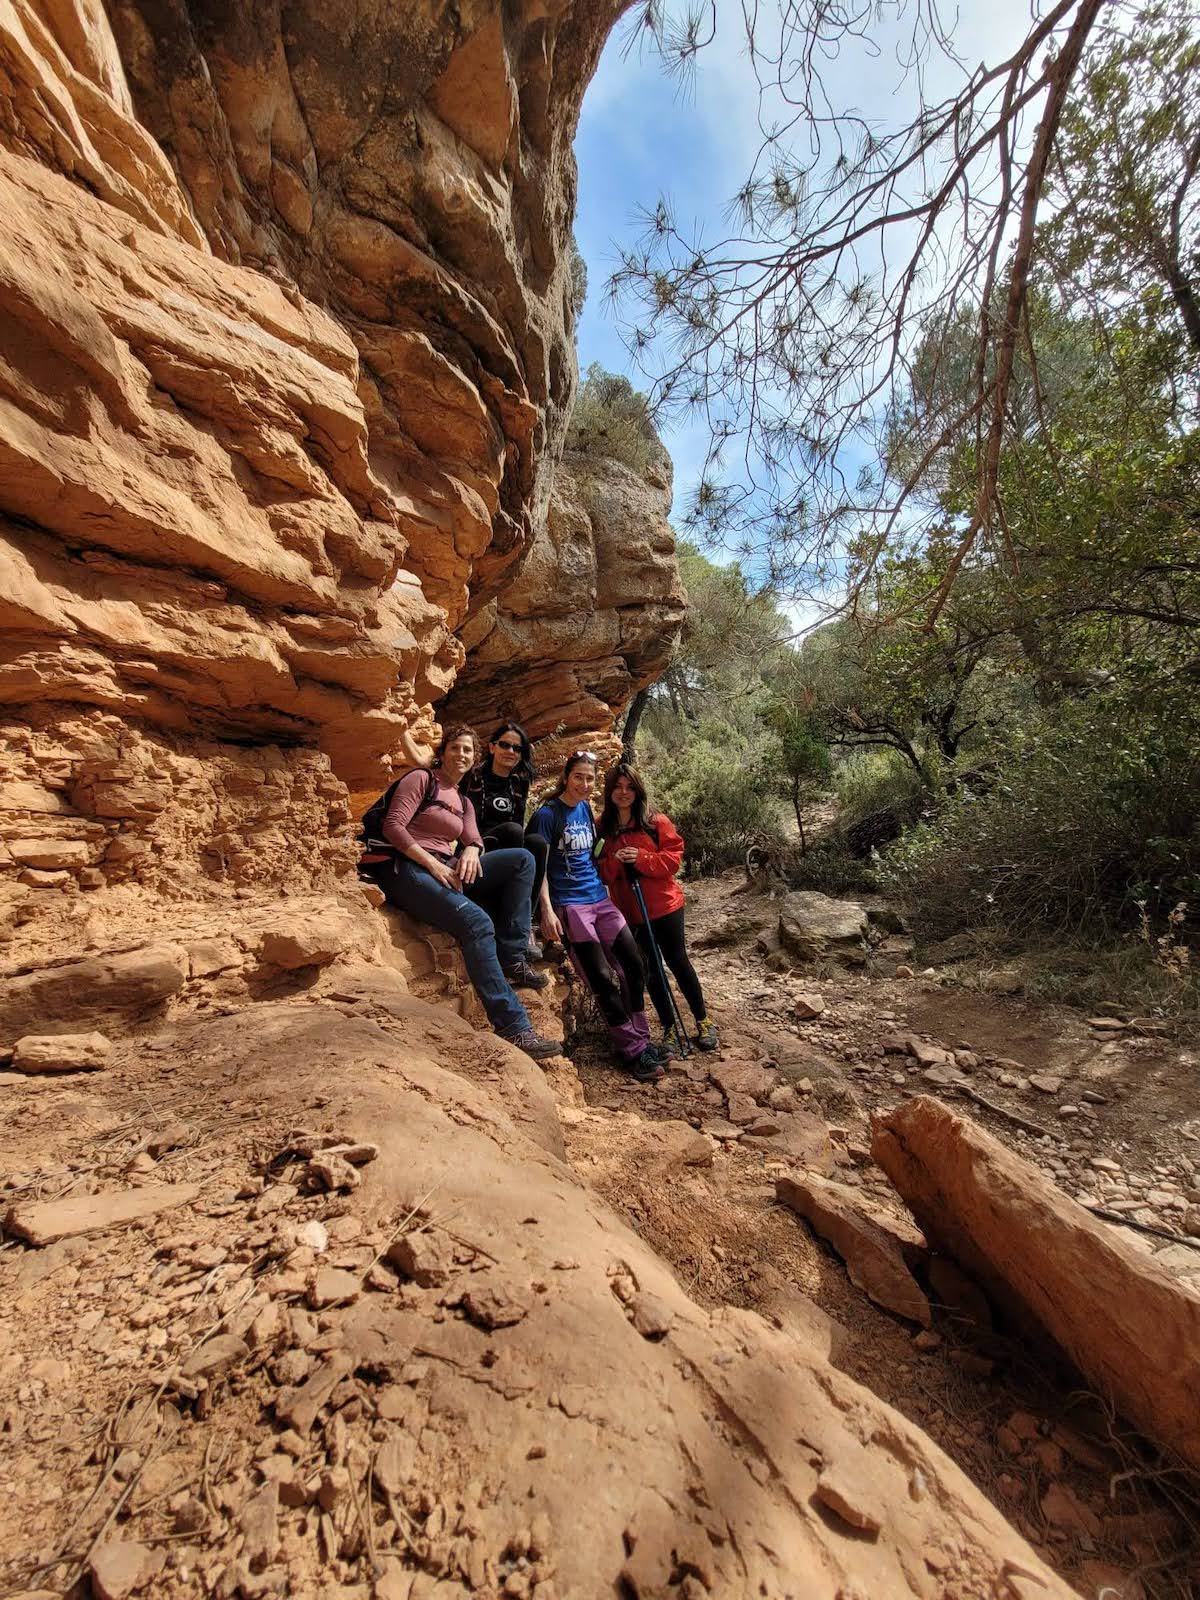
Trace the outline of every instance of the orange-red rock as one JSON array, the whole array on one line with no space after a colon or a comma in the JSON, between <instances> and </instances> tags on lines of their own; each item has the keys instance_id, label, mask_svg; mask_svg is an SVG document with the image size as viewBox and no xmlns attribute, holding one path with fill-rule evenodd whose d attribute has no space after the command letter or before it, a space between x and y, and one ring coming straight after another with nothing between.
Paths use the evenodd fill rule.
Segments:
<instances>
[{"instance_id":1,"label":"orange-red rock","mask_svg":"<svg viewBox=\"0 0 1200 1600\"><path fill-rule=\"evenodd\" d=\"M1182 1286L1109 1227L1066 1196L1044 1175L975 1124L932 1099L921 1096L875 1122L871 1153L907 1202L933 1247L951 1256L1024 1326L1047 1334L1110 1402L1147 1434L1194 1465L1200 1465L1200 1401L1191 1375L1200 1339L1200 1296Z\"/></svg>"}]
</instances>

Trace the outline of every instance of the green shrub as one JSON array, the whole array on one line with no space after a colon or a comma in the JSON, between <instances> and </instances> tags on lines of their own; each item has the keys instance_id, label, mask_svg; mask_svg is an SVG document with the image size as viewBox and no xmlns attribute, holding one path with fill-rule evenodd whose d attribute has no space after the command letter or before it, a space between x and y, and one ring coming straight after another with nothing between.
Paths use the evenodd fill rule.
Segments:
<instances>
[{"instance_id":1,"label":"green shrub","mask_svg":"<svg viewBox=\"0 0 1200 1600\"><path fill-rule=\"evenodd\" d=\"M844 829L869 815L885 810L894 810L903 822L914 820L927 793L920 776L910 762L893 749L854 751L836 765L835 785L839 803L839 822Z\"/></svg>"},{"instance_id":2,"label":"green shrub","mask_svg":"<svg viewBox=\"0 0 1200 1600\"><path fill-rule=\"evenodd\" d=\"M985 793L959 793L889 849L879 871L883 886L902 901L919 936L937 939L962 928L993 925L1022 939L1067 934L1103 939L1136 929L1145 916L1159 923L1179 901L1200 906L1200 720L1185 695L1147 703L1111 693L1068 704L1018 732L997 756L995 782Z\"/></svg>"},{"instance_id":3,"label":"green shrub","mask_svg":"<svg viewBox=\"0 0 1200 1600\"><path fill-rule=\"evenodd\" d=\"M836 833L820 839L802 855L795 853L788 866L787 878L793 888L817 891L834 896L876 892L878 888L878 874L872 862L857 858L849 851L842 836Z\"/></svg>"},{"instance_id":4,"label":"green shrub","mask_svg":"<svg viewBox=\"0 0 1200 1600\"><path fill-rule=\"evenodd\" d=\"M627 378L607 372L594 362L588 369L585 380L577 393L567 437L567 448L590 456L617 460L642 477L663 452L644 396L634 388Z\"/></svg>"},{"instance_id":5,"label":"green shrub","mask_svg":"<svg viewBox=\"0 0 1200 1600\"><path fill-rule=\"evenodd\" d=\"M759 765L759 752L750 741L738 741L722 729L723 735L712 742L702 734L677 754L648 750L648 765L652 781L652 804L666 811L682 834L687 844L686 871L703 874L743 864L751 844L764 844L772 851L783 852L785 845L780 819L780 805Z\"/></svg>"}]
</instances>

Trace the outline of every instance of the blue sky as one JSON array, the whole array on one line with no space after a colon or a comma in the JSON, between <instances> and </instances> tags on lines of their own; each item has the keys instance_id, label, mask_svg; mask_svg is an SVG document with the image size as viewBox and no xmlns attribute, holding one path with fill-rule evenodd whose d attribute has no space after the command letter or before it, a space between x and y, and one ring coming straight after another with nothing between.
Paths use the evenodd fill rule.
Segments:
<instances>
[{"instance_id":1,"label":"blue sky","mask_svg":"<svg viewBox=\"0 0 1200 1600\"><path fill-rule=\"evenodd\" d=\"M633 243L639 235L638 208L652 209L661 194L668 198L680 224L695 223L708 236L723 231L729 199L744 182L758 148L758 89L744 48L740 0L717 0L717 41L700 53L692 87L683 95L649 52L622 54L628 22L612 35L585 99L575 148L580 171L576 236L589 271L589 295L577 332L581 370L594 360L639 382L620 339L618 326L604 304L604 284L615 263L616 243ZM855 40L827 60L824 80L837 109L859 108L886 127L908 120L918 101L915 81L903 73L895 54L904 30L888 20L897 8L885 0L879 50L873 55ZM957 50L969 65L1002 59L1028 30L1029 16L1023 4L996 5L993 0L962 0L954 36ZM664 441L675 460L676 516L697 482L707 440L694 422L665 433ZM927 74L926 93L938 99L960 83L961 74L946 62L935 62ZM769 0L759 6L760 17L774 14Z\"/></svg>"}]
</instances>

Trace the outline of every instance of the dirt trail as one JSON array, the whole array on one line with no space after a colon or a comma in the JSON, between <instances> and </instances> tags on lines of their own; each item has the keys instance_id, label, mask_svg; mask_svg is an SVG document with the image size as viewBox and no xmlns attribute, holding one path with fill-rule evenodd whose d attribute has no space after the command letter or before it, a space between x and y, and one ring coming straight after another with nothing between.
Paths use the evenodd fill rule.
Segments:
<instances>
[{"instance_id":1,"label":"dirt trail","mask_svg":"<svg viewBox=\"0 0 1200 1600\"><path fill-rule=\"evenodd\" d=\"M771 971L753 933L778 923L778 902L736 874L688 886L690 945L723 1043L719 1054L676 1064L662 1083L643 1089L621 1080L594 1042L575 1052L587 1105L567 1118L567 1147L574 1163L674 1267L687 1290L703 1302L749 1307L782 1324L812 1321L812 1307L795 1301L797 1289L835 1321L829 1332L834 1362L923 1427L1082 1594L1114 1600L1200 1595L1200 1559L1193 1484L1155 1477L1154 1454L1114 1424L1094 1396L1069 1388L1021 1347L936 1303L933 1337L879 1310L849 1282L840 1259L775 1198L775 1179L796 1166L746 1137L719 1143L711 1166L666 1170L646 1124L699 1125L723 1112L726 1097L702 1070L731 1060L770 1063L798 1092L797 1104L829 1121L838 1182L857 1188L869 1205L901 1222L903 1207L868 1153L870 1117L918 1091L958 1097L923 1081L921 1066L908 1055L885 1052L884 1046L912 1034L979 1057L969 1081L993 1105L1047 1132L1040 1138L972 1101L959 1106L1040 1167L1072 1196L1180 1239L1185 1207L1200 1200L1200 1088L1192 1052L1161 1036L1095 1030L1078 1011L974 992L944 977L895 978L837 968ZM1200 1288L1200 1248L1124 1227L1127 1238ZM825 1011L810 1021L795 1020L794 995L818 993ZM1065 1486L1095 1516L1063 1515L1054 1486ZM1029 1078L1060 1083L1056 1094L1030 1084ZM1078 1103L1079 1115L1060 1116L1058 1107ZM613 1138L612 1115L622 1117L622 1137Z\"/></svg>"},{"instance_id":2,"label":"dirt trail","mask_svg":"<svg viewBox=\"0 0 1200 1600\"><path fill-rule=\"evenodd\" d=\"M548 1600L580 1540L582 1503L562 1519L572 1538L547 1557L542 1534L511 1522L515 1479L479 1484L479 1459L512 1456L514 1398L544 1379L554 1428L599 1426L579 1411L580 1367L619 1355L629 1325L602 1271L584 1313L580 1299L602 1207L558 1178L560 1154L674 1270L678 1287L647 1257L649 1318L679 1289L719 1325L752 1308L774 1324L785 1364L814 1348L925 1430L1080 1593L1109 1600L1183 1600L1196 1594L1195 1525L1185 1490L1138 1442L1116 1434L1090 1397L1067 1390L999 1335L966 1325L940 1305L929 1333L877 1310L800 1220L775 1202L775 1180L806 1163L727 1128L727 1096L712 1076L771 1071L795 1124L836 1178L900 1221L900 1208L864 1146L868 1114L927 1084L911 1058L882 1050L891 1034L918 1033L979 1053L973 1080L997 1103L1054 1130L1045 1144L982 1112L981 1118L1065 1184L1151 1224L1177 1227L1200 1176L1190 1107L1155 1111L1162 1084L1186 1080L1185 1053L1162 1039L1121 1035L1098 1045L1085 1019L917 980L770 971L752 934L777 916L777 904L727 878L689 890L698 964L724 1040L720 1052L679 1064L658 1087L638 1088L611 1068L594 1034L547 1072L407 992L378 962L345 963L248 1000L214 986L171 1022L140 1025L114 1045L105 1073L56 1079L1 1074L0 1167L5 1204L195 1184L194 1201L129 1226L29 1250L10 1237L0 1248L0 1493L11 1512L0 1538L0 1595L319 1595L442 1600L476 1589ZM504 1270L533 1283L552 1324L516 1376L499 1370L487 1330L520 1315L509 1344L533 1337L535 1317L497 1291L466 1313L445 1279L495 1276L498 1206L524 1206L503 1237L537 1240L537 1212L557 1216L570 1201L579 1248ZM360 1188L314 1181L295 1129L352 1125L363 1120L382 1151ZM1102 1082L1104 1099L1064 1127L1055 1117L1063 1098L1029 1086L1024 1068L1059 1073L1072 1090ZM388 1256L416 1211L451 1242L438 1260ZM926 1558L945 1595L982 1595L967 1549ZM547 1471L540 1434L511 1457L543 1495L575 1493L561 1470ZM306 1382L328 1372L337 1386L311 1435L286 1409ZM384 1306L406 1353L383 1360L373 1322ZM89 1554L117 1541L130 1571L89 1570ZM657 1442L650 1427L622 1469L636 1482ZM522 1194L488 1164L514 1152L522 1160ZM818 993L825 1009L814 1021L796 1021L795 994ZM643 1412L624 1367L613 1383L632 1419ZM736 944L699 947L736 916L744 926ZM680 1378L665 1342L659 1383ZM361 1577L390 1548L382 1580ZM416 1441L404 1472L389 1453ZM827 1369L818 1389L840 1414ZM347 1350L357 1377L337 1380ZM395 1490L372 1478L381 1460Z\"/></svg>"}]
</instances>

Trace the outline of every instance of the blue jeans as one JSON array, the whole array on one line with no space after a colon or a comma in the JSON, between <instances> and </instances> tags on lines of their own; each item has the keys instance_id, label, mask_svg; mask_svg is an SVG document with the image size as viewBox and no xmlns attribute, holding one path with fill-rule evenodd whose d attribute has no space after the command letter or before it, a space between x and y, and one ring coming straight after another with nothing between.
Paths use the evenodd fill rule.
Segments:
<instances>
[{"instance_id":1,"label":"blue jeans","mask_svg":"<svg viewBox=\"0 0 1200 1600\"><path fill-rule=\"evenodd\" d=\"M481 876L464 892L448 889L417 863L399 856L371 873L391 904L459 940L468 974L493 1028L501 1034L530 1029L528 1014L505 978L502 967L514 967L525 958L529 940L530 894L534 873L533 857L525 849L500 849L481 857Z\"/></svg>"}]
</instances>

